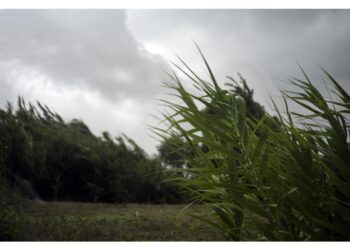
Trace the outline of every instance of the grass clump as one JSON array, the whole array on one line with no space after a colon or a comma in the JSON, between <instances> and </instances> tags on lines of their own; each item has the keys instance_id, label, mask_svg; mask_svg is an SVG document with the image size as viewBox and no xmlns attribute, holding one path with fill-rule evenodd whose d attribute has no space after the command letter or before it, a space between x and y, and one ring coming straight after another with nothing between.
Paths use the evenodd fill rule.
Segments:
<instances>
[{"instance_id":1,"label":"grass clump","mask_svg":"<svg viewBox=\"0 0 350 250\"><path fill-rule=\"evenodd\" d=\"M221 88L217 81L201 51L199 49L210 77L209 81L202 79L185 63L181 60L182 66L175 65L191 82L198 91L196 93L187 91L183 82L174 71L169 75L171 80L165 85L177 94L182 103L165 101L166 106L172 110L171 115L164 115L169 126L159 133L163 138L170 132L176 134L184 143L183 148L191 148L195 155L186 159L189 167L175 170L185 173L177 179L183 187L192 194L193 202L206 204L211 208L213 213L210 219L199 216L194 216L218 228L229 240L350 240L350 157L349 130L350 96L328 72L323 71L329 83L332 95L327 98L319 91L304 72L305 79L292 79L290 82L298 91L281 93L285 111L278 107L274 102L276 117L266 112L260 117L254 116L247 111L247 98L237 92ZM303 108L305 112L292 112L288 106L291 101Z\"/></svg>"}]
</instances>

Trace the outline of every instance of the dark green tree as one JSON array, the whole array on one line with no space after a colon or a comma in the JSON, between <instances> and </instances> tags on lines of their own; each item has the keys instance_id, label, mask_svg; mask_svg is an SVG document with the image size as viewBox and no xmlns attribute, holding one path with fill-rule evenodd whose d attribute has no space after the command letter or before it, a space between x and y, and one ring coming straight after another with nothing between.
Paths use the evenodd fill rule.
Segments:
<instances>
[{"instance_id":1,"label":"dark green tree","mask_svg":"<svg viewBox=\"0 0 350 250\"><path fill-rule=\"evenodd\" d=\"M57 114L41 103L34 105L25 102L22 98L18 98L18 103L15 109L10 104L6 110L0 110L0 174L10 187L21 186L21 182L29 183L30 188L25 188L36 193L45 200L61 200L107 202L135 202L139 203L146 202L178 202L181 198L176 193L173 185L163 183L166 178L164 169L157 158L152 159L131 139L124 134L113 139L107 131L100 136L95 136L84 122L75 119L67 123ZM31 198L37 196L32 193Z\"/></svg>"},{"instance_id":2,"label":"dark green tree","mask_svg":"<svg viewBox=\"0 0 350 250\"><path fill-rule=\"evenodd\" d=\"M194 156L193 150L184 142L180 136L172 132L168 137L164 138L158 148L159 155L164 165L174 168L190 167L188 164L186 159L188 159ZM241 96L245 100L247 107L246 111L246 115L256 120L260 120L265 114L265 110L263 106L254 100L253 96L254 92L248 85L245 79L238 73L239 81L230 76L226 77L231 81L225 84L229 88L221 93L225 96L226 103L230 103L231 96ZM215 107L215 105L210 105L210 108L206 108L202 111L215 117L216 109L220 109L220 107ZM202 145L201 147L203 151L207 151L206 145Z\"/></svg>"}]
</instances>

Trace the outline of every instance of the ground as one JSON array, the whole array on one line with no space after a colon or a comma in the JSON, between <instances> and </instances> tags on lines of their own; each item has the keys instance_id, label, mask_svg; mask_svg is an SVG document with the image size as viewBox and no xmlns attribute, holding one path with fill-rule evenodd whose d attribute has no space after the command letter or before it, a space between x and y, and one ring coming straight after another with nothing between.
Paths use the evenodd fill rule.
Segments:
<instances>
[{"instance_id":1,"label":"ground","mask_svg":"<svg viewBox=\"0 0 350 250\"><path fill-rule=\"evenodd\" d=\"M28 202L22 206L22 230L25 232L20 240L39 241L220 241L224 240L223 236L218 232L208 225L189 216L188 213L195 213L201 215L208 215L210 210L202 205L192 207L183 211L184 205L163 205L117 204L58 202L45 202L41 203L33 202Z\"/></svg>"}]
</instances>

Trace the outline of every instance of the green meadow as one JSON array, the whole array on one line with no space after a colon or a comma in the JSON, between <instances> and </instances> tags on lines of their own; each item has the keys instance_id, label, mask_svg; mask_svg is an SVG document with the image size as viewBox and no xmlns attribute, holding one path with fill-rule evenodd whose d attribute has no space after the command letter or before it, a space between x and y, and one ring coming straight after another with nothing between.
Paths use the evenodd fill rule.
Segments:
<instances>
[{"instance_id":1,"label":"green meadow","mask_svg":"<svg viewBox=\"0 0 350 250\"><path fill-rule=\"evenodd\" d=\"M21 214L23 218L21 229L24 233L15 240L42 241L213 241L224 240L221 234L206 224L190 217L187 213L194 213L203 217L210 211L203 205L192 207L183 212L184 205L122 204L116 204L64 202L27 202L21 205Z\"/></svg>"}]
</instances>

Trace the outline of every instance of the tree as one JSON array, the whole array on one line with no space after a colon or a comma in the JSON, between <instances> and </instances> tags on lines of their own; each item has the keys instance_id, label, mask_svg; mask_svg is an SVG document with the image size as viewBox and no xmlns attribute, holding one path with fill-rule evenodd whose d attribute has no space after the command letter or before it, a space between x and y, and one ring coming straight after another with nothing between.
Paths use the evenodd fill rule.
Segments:
<instances>
[{"instance_id":1,"label":"tree","mask_svg":"<svg viewBox=\"0 0 350 250\"><path fill-rule=\"evenodd\" d=\"M114 138L106 131L99 137L94 135L83 121L75 119L67 123L57 114L41 103L34 105L25 102L23 98L19 98L17 108L13 108L10 104L6 111L0 109L0 173L8 183L15 186L20 178L29 182L43 199L48 200L94 201L109 202L168 202L179 201L179 196L170 197L174 194L172 184L161 184L165 179L164 170L158 159L149 158L145 152L130 138L124 135Z\"/></svg>"},{"instance_id":2,"label":"tree","mask_svg":"<svg viewBox=\"0 0 350 250\"><path fill-rule=\"evenodd\" d=\"M173 133L170 136L166 137L158 147L159 156L163 163L166 167L179 168L188 167L186 160L186 159L192 155L193 155L193 151L189 148L185 146L187 145L181 140L179 136Z\"/></svg>"},{"instance_id":3,"label":"tree","mask_svg":"<svg viewBox=\"0 0 350 250\"><path fill-rule=\"evenodd\" d=\"M165 165L173 168L177 168L190 167L187 160L195 155L195 153L192 148L187 145L181 138L182 137L175 133L171 133L169 136L165 137L161 143L158 147L158 150L160 158ZM239 81L230 76L226 77L232 82L224 84L230 88L222 91L226 103L229 104L232 96L241 96L244 100L246 104L246 115L256 120L260 120L265 114L265 110L263 106L254 100L253 96L254 90L250 89L245 79L238 73ZM201 111L207 114L215 116L216 112L220 109L221 104L215 105L212 104L207 106ZM208 150L207 149L204 143L201 147L204 152Z\"/></svg>"}]
</instances>

